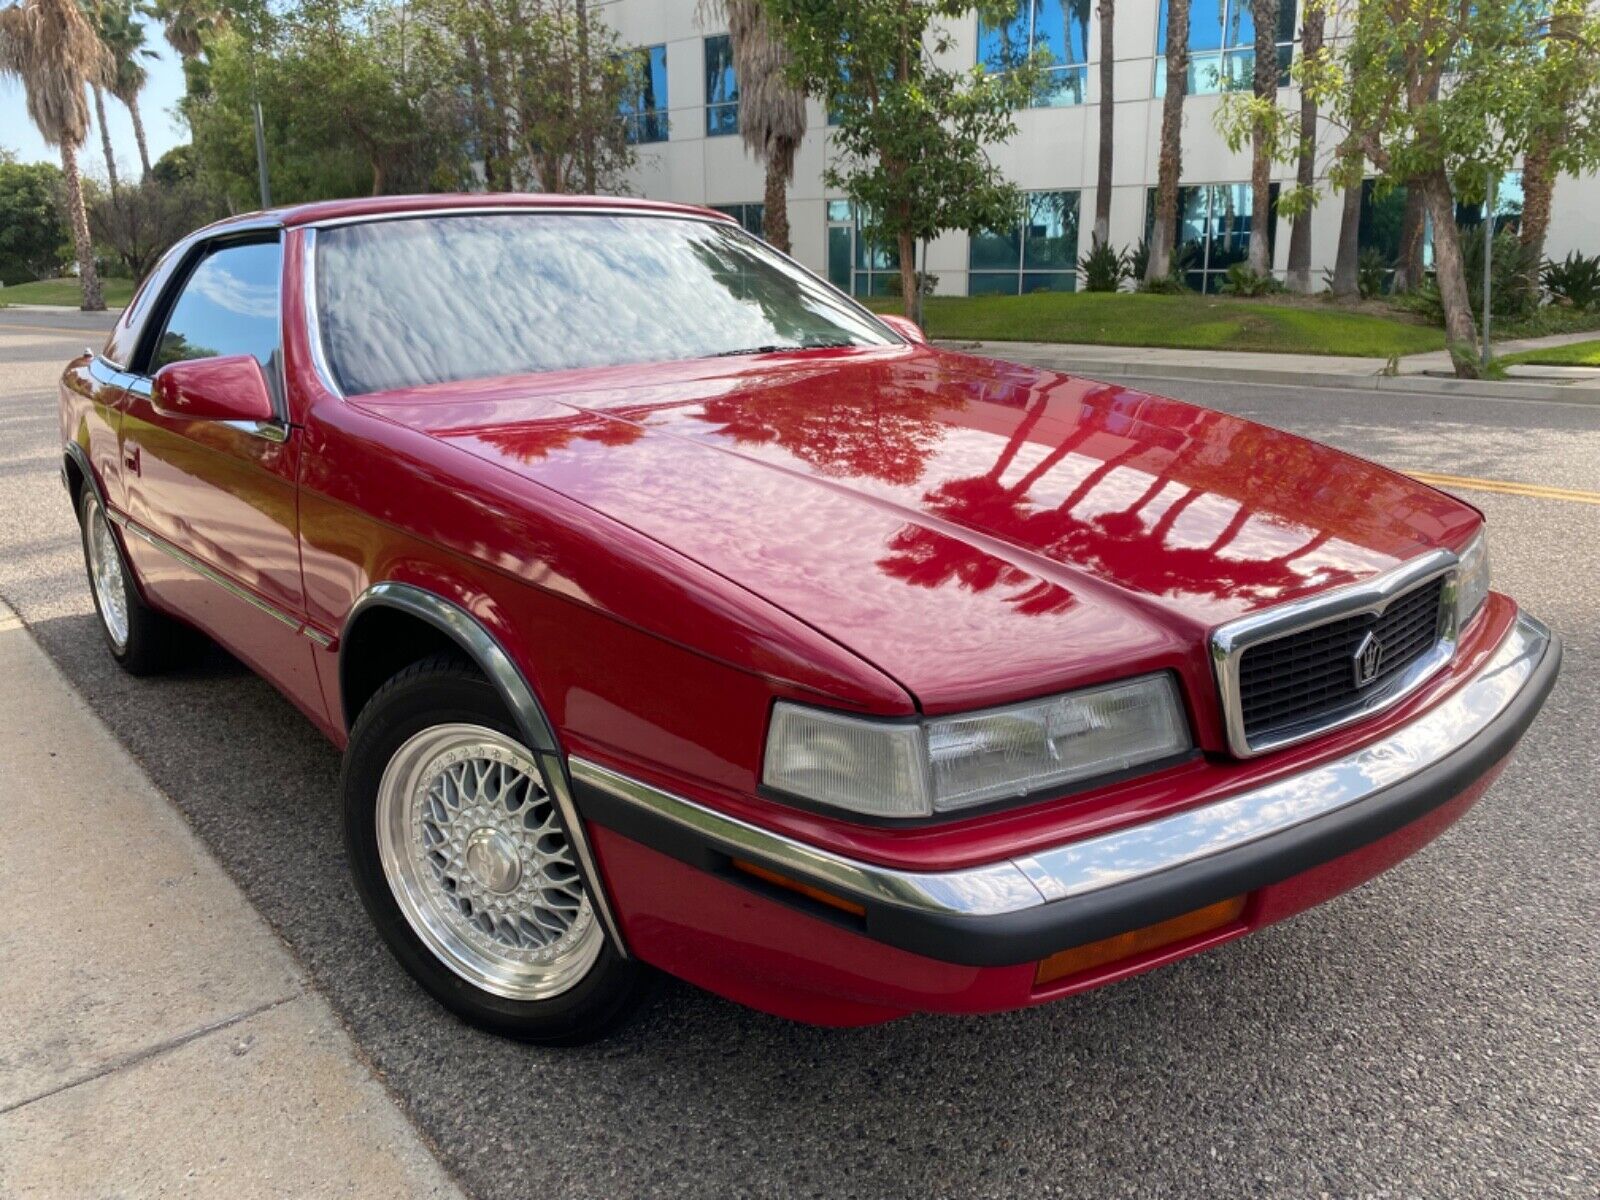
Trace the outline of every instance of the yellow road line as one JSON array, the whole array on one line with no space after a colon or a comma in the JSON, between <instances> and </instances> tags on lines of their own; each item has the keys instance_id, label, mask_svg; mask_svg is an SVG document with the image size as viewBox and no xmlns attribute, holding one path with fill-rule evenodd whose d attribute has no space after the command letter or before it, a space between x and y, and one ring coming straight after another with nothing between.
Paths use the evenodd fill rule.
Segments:
<instances>
[{"instance_id":1,"label":"yellow road line","mask_svg":"<svg viewBox=\"0 0 1600 1200\"><path fill-rule=\"evenodd\" d=\"M1600 492L1589 491L1510 481L1493 480L1411 470L1408 475L1422 482L1444 488L1456 488L1485 491L1534 498L1600 505Z\"/></svg>"}]
</instances>

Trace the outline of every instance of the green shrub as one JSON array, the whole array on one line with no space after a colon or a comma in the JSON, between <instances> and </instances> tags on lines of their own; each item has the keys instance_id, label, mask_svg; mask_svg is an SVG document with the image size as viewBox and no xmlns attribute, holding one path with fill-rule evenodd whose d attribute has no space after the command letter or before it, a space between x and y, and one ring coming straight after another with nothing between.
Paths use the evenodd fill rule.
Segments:
<instances>
[{"instance_id":1,"label":"green shrub","mask_svg":"<svg viewBox=\"0 0 1600 1200\"><path fill-rule=\"evenodd\" d=\"M1284 290L1283 284L1270 274L1257 275L1247 263L1235 263L1230 265L1219 288L1220 294L1243 297L1256 297L1278 293Z\"/></svg>"},{"instance_id":2,"label":"green shrub","mask_svg":"<svg viewBox=\"0 0 1600 1200\"><path fill-rule=\"evenodd\" d=\"M1600 303L1600 254L1589 258L1574 250L1562 262L1546 261L1542 273L1543 286L1553 298L1569 305L1575 310L1588 311Z\"/></svg>"},{"instance_id":3,"label":"green shrub","mask_svg":"<svg viewBox=\"0 0 1600 1200\"><path fill-rule=\"evenodd\" d=\"M1496 318L1524 318L1538 307L1540 297L1537 264L1529 249L1522 244L1516 232L1508 228L1500 231L1492 238L1491 311ZM1482 228L1475 226L1460 230L1465 277L1474 315L1481 318L1484 265L1484 242Z\"/></svg>"},{"instance_id":4,"label":"green shrub","mask_svg":"<svg viewBox=\"0 0 1600 1200\"><path fill-rule=\"evenodd\" d=\"M1089 252L1080 258L1078 265L1083 274L1086 292L1116 292L1130 271L1129 253L1116 250L1108 243L1096 243Z\"/></svg>"},{"instance_id":5,"label":"green shrub","mask_svg":"<svg viewBox=\"0 0 1600 1200\"><path fill-rule=\"evenodd\" d=\"M1136 291L1168 295L1185 293L1191 290L1187 285L1186 276L1191 269L1199 251L1198 243L1191 241L1180 244L1171 252L1168 275L1154 281L1147 281L1144 276L1148 266L1149 248L1143 241L1130 259L1140 265L1134 276Z\"/></svg>"},{"instance_id":6,"label":"green shrub","mask_svg":"<svg viewBox=\"0 0 1600 1200\"><path fill-rule=\"evenodd\" d=\"M1390 264L1381 251L1375 248L1368 248L1359 254L1357 272L1358 293L1361 299L1369 299L1382 295L1387 285Z\"/></svg>"},{"instance_id":7,"label":"green shrub","mask_svg":"<svg viewBox=\"0 0 1600 1200\"><path fill-rule=\"evenodd\" d=\"M1147 272L1150 249L1147 240L1141 239L1134 248L1127 253L1127 264L1129 277L1138 285L1143 280Z\"/></svg>"}]
</instances>

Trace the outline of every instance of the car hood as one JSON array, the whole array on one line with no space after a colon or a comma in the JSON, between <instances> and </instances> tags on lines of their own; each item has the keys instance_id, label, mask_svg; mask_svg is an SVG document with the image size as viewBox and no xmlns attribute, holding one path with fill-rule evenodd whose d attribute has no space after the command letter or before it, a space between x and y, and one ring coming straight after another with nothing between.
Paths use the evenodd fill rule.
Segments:
<instances>
[{"instance_id":1,"label":"car hood","mask_svg":"<svg viewBox=\"0 0 1600 1200\"><path fill-rule=\"evenodd\" d=\"M1216 411L1059 373L914 347L894 350L822 352L489 380L361 399L359 403L567 495L693 558L842 643L899 681L929 711L978 706L1193 658L1211 627L1241 614L1372 576L1441 544L1460 545L1479 519L1471 508L1413 480L1307 440Z\"/></svg>"}]
</instances>

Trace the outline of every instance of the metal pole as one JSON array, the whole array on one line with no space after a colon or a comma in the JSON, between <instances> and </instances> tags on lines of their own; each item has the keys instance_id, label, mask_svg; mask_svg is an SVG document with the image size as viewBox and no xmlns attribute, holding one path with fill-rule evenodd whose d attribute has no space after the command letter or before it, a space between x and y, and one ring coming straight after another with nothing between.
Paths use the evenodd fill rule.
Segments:
<instances>
[{"instance_id":1,"label":"metal pole","mask_svg":"<svg viewBox=\"0 0 1600 1200\"><path fill-rule=\"evenodd\" d=\"M263 209L271 208L271 202L262 112L259 100L253 101L254 122L254 134L258 171L261 205Z\"/></svg>"},{"instance_id":2,"label":"metal pole","mask_svg":"<svg viewBox=\"0 0 1600 1200\"><path fill-rule=\"evenodd\" d=\"M1484 236L1484 262L1482 288L1483 298L1482 343L1481 362L1486 370L1492 358L1491 342L1492 255L1494 232L1494 212L1496 199L1497 177L1491 172L1488 178L1485 205Z\"/></svg>"}]
</instances>

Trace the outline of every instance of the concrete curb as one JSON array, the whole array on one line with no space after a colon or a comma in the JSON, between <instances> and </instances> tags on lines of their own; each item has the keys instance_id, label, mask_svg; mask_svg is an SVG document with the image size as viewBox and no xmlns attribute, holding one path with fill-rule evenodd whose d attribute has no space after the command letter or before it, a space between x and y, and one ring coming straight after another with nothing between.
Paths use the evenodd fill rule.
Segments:
<instances>
[{"instance_id":1,"label":"concrete curb","mask_svg":"<svg viewBox=\"0 0 1600 1200\"><path fill-rule=\"evenodd\" d=\"M1281 368L1193 363L1154 362L1132 358L1094 358L1072 357L1069 362L1037 363L1080 375L1204 381L1325 388L1372 392L1389 392L1526 401L1560 401L1583 404L1600 404L1600 387L1585 384L1524 381L1464 380L1426 375L1405 374L1392 376L1338 372L1311 372ZM1004 359L1006 343L993 342L981 343L942 341L936 343L944 348ZM1019 358L1013 361L1037 361Z\"/></svg>"}]
</instances>

